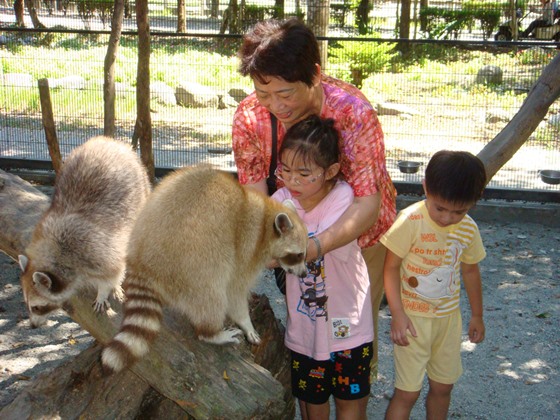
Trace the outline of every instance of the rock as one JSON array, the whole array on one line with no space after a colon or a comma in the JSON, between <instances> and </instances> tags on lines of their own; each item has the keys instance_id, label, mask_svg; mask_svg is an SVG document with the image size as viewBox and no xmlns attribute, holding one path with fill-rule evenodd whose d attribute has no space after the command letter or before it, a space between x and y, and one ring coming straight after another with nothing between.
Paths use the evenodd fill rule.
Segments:
<instances>
[{"instance_id":1,"label":"rock","mask_svg":"<svg viewBox=\"0 0 560 420\"><path fill-rule=\"evenodd\" d=\"M48 78L49 88L57 88L70 89L83 90L86 86L86 82L84 78L80 76L69 76L61 78Z\"/></svg>"},{"instance_id":2,"label":"rock","mask_svg":"<svg viewBox=\"0 0 560 420\"><path fill-rule=\"evenodd\" d=\"M501 84L503 80L503 72L501 68L497 66L491 65L486 65L479 70L477 75L476 82L480 84Z\"/></svg>"},{"instance_id":3,"label":"rock","mask_svg":"<svg viewBox=\"0 0 560 420\"><path fill-rule=\"evenodd\" d=\"M252 93L252 90L248 88L240 87L236 87L238 88L230 88L228 92L229 96L230 96L238 103L239 103L247 96Z\"/></svg>"},{"instance_id":4,"label":"rock","mask_svg":"<svg viewBox=\"0 0 560 420\"><path fill-rule=\"evenodd\" d=\"M209 107L216 108L218 107L218 95L210 88L194 82L182 82L175 90L175 95L177 104L187 107L200 108L205 108Z\"/></svg>"},{"instance_id":5,"label":"rock","mask_svg":"<svg viewBox=\"0 0 560 420\"><path fill-rule=\"evenodd\" d=\"M20 73L8 73L3 75L3 82L4 86L27 87L36 87L36 83L32 75L28 74Z\"/></svg>"},{"instance_id":6,"label":"rock","mask_svg":"<svg viewBox=\"0 0 560 420\"><path fill-rule=\"evenodd\" d=\"M151 99L161 104L166 105L176 105L177 103L175 92L172 87L161 81L157 81L150 84L150 91Z\"/></svg>"},{"instance_id":7,"label":"rock","mask_svg":"<svg viewBox=\"0 0 560 420\"><path fill-rule=\"evenodd\" d=\"M493 110L488 110L485 120L488 123L509 122L511 118L510 116L505 110L501 109L491 109Z\"/></svg>"},{"instance_id":8,"label":"rock","mask_svg":"<svg viewBox=\"0 0 560 420\"><path fill-rule=\"evenodd\" d=\"M379 116L386 115L399 115L403 114L414 115L419 115L420 112L412 108L405 105L385 102L386 103L378 103L376 109L377 107L377 112Z\"/></svg>"}]
</instances>

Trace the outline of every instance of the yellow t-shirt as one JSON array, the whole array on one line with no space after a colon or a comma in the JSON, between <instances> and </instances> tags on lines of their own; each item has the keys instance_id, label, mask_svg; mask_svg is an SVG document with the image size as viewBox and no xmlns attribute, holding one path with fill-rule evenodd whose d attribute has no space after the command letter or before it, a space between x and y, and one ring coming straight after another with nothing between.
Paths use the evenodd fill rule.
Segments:
<instances>
[{"instance_id":1,"label":"yellow t-shirt","mask_svg":"<svg viewBox=\"0 0 560 420\"><path fill-rule=\"evenodd\" d=\"M460 285L460 263L475 264L482 260L486 255L477 225L471 217L467 215L457 224L445 227L441 227L431 220L424 201L420 201L401 211L393 225L381 239L382 243L395 254L403 259L400 272L401 276L401 297L405 311L409 315L428 317L444 317L459 309Z\"/></svg>"}]
</instances>

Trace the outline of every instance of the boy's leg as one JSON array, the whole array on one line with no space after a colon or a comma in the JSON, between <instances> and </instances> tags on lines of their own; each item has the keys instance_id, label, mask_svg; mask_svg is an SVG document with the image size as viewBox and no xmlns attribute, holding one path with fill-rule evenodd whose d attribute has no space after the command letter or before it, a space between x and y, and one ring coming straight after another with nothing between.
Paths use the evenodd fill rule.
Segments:
<instances>
[{"instance_id":1,"label":"boy's leg","mask_svg":"<svg viewBox=\"0 0 560 420\"><path fill-rule=\"evenodd\" d=\"M453 384L443 384L429 379L429 389L426 401L426 420L446 420L449 408Z\"/></svg>"},{"instance_id":2,"label":"boy's leg","mask_svg":"<svg viewBox=\"0 0 560 420\"><path fill-rule=\"evenodd\" d=\"M376 381L378 372L378 325L379 309L383 294L383 269L386 251L386 249L380 242L371 247L362 249L362 254L366 263L370 280L370 288L372 305L374 329L374 345L371 372L372 381Z\"/></svg>"},{"instance_id":3,"label":"boy's leg","mask_svg":"<svg viewBox=\"0 0 560 420\"><path fill-rule=\"evenodd\" d=\"M420 394L420 391L412 392L406 391L396 388L395 388L393 397L390 401L386 411L385 418L387 420L407 420L410 418L410 414Z\"/></svg>"},{"instance_id":4,"label":"boy's leg","mask_svg":"<svg viewBox=\"0 0 560 420\"><path fill-rule=\"evenodd\" d=\"M432 319L423 317L409 316L418 335L417 337L409 336L410 345L406 346L393 345L393 351L395 374L395 389L394 394L388 406L385 418L391 420L409 419L413 407L419 397L425 375L426 367L430 361L432 342Z\"/></svg>"},{"instance_id":5,"label":"boy's leg","mask_svg":"<svg viewBox=\"0 0 560 420\"><path fill-rule=\"evenodd\" d=\"M462 373L462 367L460 351L461 347L462 321L460 310L446 317L434 320L432 354L427 370L429 382L429 391L426 400L426 407L427 419L443 419L447 418L453 384L458 380Z\"/></svg>"}]
</instances>

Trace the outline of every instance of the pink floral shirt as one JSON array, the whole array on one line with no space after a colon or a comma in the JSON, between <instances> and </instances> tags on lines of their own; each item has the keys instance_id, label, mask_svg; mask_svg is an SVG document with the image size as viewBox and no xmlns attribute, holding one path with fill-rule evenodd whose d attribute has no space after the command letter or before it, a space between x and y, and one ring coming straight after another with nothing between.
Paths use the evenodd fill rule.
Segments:
<instances>
[{"instance_id":1,"label":"pink floral shirt","mask_svg":"<svg viewBox=\"0 0 560 420\"><path fill-rule=\"evenodd\" d=\"M354 86L337 79L323 75L322 80L324 99L320 116L324 118L332 118L341 135L340 145L341 155L341 171L345 180L350 184L357 198L381 192L381 206L378 221L373 227L359 237L358 243L362 248L373 246L392 224L396 216L395 200L396 192L385 165L385 153L382 129L374 109L362 92ZM252 184L267 178L271 160L272 136L270 113L260 104L254 92L241 102L234 116L232 138L232 143L240 184ZM278 127L278 150L286 130L280 122Z\"/></svg>"}]
</instances>

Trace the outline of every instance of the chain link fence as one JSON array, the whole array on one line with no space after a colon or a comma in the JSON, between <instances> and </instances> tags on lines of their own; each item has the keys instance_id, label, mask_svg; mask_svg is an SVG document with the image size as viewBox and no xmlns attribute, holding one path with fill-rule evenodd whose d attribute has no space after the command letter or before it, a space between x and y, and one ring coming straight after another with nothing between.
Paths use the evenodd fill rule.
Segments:
<instances>
[{"instance_id":1,"label":"chain link fence","mask_svg":"<svg viewBox=\"0 0 560 420\"><path fill-rule=\"evenodd\" d=\"M476 154L503 129L519 108L543 69L558 53L557 44L537 41L498 43L480 38L436 40L432 39L394 40L383 36L395 22L380 15L397 16L397 4L388 2L374 5L369 24L386 30L359 37L354 11L349 7L337 12L333 1L327 41L330 57L322 69L326 73L358 84L377 110L385 135L387 165L394 182L420 184L424 166L435 151L442 149L468 150ZM37 17L48 29L17 28L13 25L14 13L10 7L0 8L3 28L0 32L0 155L4 166L50 160L41 118L38 80L48 78L57 134L63 156L90 137L103 134L103 66L110 27L97 14L92 14L86 30L76 3L42 3ZM151 76L153 143L156 168L175 168L200 162L208 162L231 171L235 170L231 148L231 122L237 103L253 89L250 80L238 75L236 53L241 35L220 33L225 11L229 4L214 3L187 4L187 33L177 33L177 4L150 2L150 21L152 37ZM543 182L539 174L543 170L560 170L560 104L558 100L550 109L545 119L522 148L494 177L488 187L524 192L528 191L559 192L560 186ZM136 111L135 73L137 64L137 53L133 5L129 5L117 61L116 138L130 143L134 127ZM397 163L402 160L420 162L420 170L413 174L401 172ZM256 5L252 16L268 18L275 13L275 8ZM306 4L287 4L283 13L296 15Z\"/></svg>"}]
</instances>

